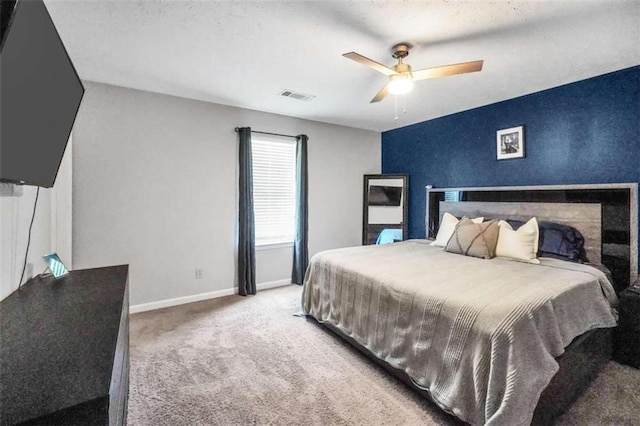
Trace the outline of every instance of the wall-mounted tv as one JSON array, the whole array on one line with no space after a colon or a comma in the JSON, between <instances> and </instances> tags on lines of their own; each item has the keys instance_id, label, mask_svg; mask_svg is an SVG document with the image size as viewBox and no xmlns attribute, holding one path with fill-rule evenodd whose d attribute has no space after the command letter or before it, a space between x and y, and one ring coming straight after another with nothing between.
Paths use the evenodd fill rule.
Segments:
<instances>
[{"instance_id":1,"label":"wall-mounted tv","mask_svg":"<svg viewBox=\"0 0 640 426\"><path fill-rule=\"evenodd\" d=\"M53 186L84 91L80 80L46 8L41 0L3 1L1 14L2 24L0 47L0 181L47 187Z\"/></svg>"},{"instance_id":2,"label":"wall-mounted tv","mask_svg":"<svg viewBox=\"0 0 640 426\"><path fill-rule=\"evenodd\" d=\"M370 206L400 206L402 194L402 187L394 186L377 186L371 185L369 189L368 201Z\"/></svg>"}]
</instances>

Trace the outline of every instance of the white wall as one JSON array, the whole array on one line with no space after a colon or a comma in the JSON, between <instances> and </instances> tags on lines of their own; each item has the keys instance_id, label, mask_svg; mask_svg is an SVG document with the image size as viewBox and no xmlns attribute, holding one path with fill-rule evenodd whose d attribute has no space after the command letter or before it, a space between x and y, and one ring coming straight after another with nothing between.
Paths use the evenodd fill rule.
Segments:
<instances>
[{"instance_id":1,"label":"white wall","mask_svg":"<svg viewBox=\"0 0 640 426\"><path fill-rule=\"evenodd\" d=\"M235 241L237 216L237 138L233 127L249 126L257 130L295 135L303 133L309 135L309 248L312 255L321 250L359 244L361 236L363 174L380 172L380 133L373 132L106 85L86 81L86 91L74 131L73 170L73 260L75 269L120 264L130 264L130 300L132 305L177 298L233 288L235 280ZM291 278L291 248L257 252L258 283ZM195 268L203 269L203 279L195 280Z\"/></svg>"},{"instance_id":2,"label":"white wall","mask_svg":"<svg viewBox=\"0 0 640 426\"><path fill-rule=\"evenodd\" d=\"M54 189L40 189L27 260L27 266L22 283L41 273L47 268L43 256L57 250L65 264L71 265L71 254L70 250L71 230L67 225L71 220L71 160L69 143L56 179ZM30 186L21 186L10 184L0 184L0 300L5 298L18 288L24 263L29 228L33 211L37 188ZM54 204L52 194L57 194L58 202Z\"/></svg>"},{"instance_id":3,"label":"white wall","mask_svg":"<svg viewBox=\"0 0 640 426\"><path fill-rule=\"evenodd\" d=\"M273 248L265 249L261 247L256 247L256 279L257 283L274 283L287 281L289 284L291 281L291 276L293 260L293 248L291 246L284 248Z\"/></svg>"},{"instance_id":4,"label":"white wall","mask_svg":"<svg viewBox=\"0 0 640 426\"><path fill-rule=\"evenodd\" d=\"M56 252L69 271L73 269L72 246L72 189L73 185L72 178L72 158L73 144L71 138L66 146L65 153L61 162L56 179L55 185L51 190L51 238L51 252Z\"/></svg>"},{"instance_id":5,"label":"white wall","mask_svg":"<svg viewBox=\"0 0 640 426\"><path fill-rule=\"evenodd\" d=\"M31 220L36 194L36 187L28 186L19 186L11 184L3 184L4 188L0 197L0 227L1 291L0 297L3 299L17 289L20 280L28 238L28 232ZM30 276L43 272L46 266L42 256L49 253L50 243L50 190L42 188L40 192L32 231L31 240L27 262L32 264L31 271L26 271L22 282L28 280Z\"/></svg>"}]
</instances>

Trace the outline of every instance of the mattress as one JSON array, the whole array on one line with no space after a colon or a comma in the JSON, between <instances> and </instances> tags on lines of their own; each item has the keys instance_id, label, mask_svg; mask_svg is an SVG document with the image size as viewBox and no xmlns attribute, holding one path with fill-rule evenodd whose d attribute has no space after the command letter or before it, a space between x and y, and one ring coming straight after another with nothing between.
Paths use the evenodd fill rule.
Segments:
<instances>
[{"instance_id":1,"label":"mattress","mask_svg":"<svg viewBox=\"0 0 640 426\"><path fill-rule=\"evenodd\" d=\"M416 386L426 391L442 409L471 424L529 424L540 394L559 368L555 359L575 337L593 329L616 326L616 294L604 273L590 266L545 258L537 265L496 258L485 260L445 252L442 248L430 246L426 240L411 240L387 245L346 248L319 253L312 258L305 278L302 299L304 313L350 337L377 358L406 372Z\"/></svg>"}]
</instances>

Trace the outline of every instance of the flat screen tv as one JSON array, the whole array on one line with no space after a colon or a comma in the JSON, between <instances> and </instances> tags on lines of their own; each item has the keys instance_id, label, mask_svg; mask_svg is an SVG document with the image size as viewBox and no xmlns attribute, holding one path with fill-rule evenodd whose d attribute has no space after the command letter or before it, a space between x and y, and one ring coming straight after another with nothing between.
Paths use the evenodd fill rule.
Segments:
<instances>
[{"instance_id":1,"label":"flat screen tv","mask_svg":"<svg viewBox=\"0 0 640 426\"><path fill-rule=\"evenodd\" d=\"M390 186L375 186L371 185L369 189L368 201L370 206L400 206L402 194L402 187Z\"/></svg>"},{"instance_id":2,"label":"flat screen tv","mask_svg":"<svg viewBox=\"0 0 640 426\"><path fill-rule=\"evenodd\" d=\"M0 181L47 187L53 186L75 119L84 92L84 88L62 42L44 3L40 0L28 0L10 1L1 0L1 20L2 26L0 45Z\"/></svg>"}]
</instances>

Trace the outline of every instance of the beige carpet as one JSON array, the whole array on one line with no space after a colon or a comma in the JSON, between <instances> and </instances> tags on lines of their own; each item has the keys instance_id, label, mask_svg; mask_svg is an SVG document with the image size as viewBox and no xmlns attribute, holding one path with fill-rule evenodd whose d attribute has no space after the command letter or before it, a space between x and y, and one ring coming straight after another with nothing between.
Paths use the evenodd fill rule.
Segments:
<instances>
[{"instance_id":1,"label":"beige carpet","mask_svg":"<svg viewBox=\"0 0 640 426\"><path fill-rule=\"evenodd\" d=\"M261 292L251 297L232 296L131 316L131 366L128 423L132 425L452 425L461 424L388 375L351 347L310 321L292 315L299 310L300 286L289 286ZM587 391L557 423L564 425L640 425L640 371L611 361Z\"/></svg>"}]
</instances>

